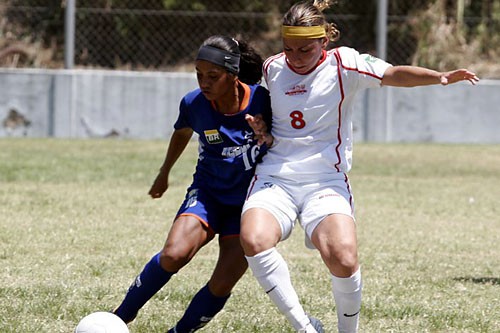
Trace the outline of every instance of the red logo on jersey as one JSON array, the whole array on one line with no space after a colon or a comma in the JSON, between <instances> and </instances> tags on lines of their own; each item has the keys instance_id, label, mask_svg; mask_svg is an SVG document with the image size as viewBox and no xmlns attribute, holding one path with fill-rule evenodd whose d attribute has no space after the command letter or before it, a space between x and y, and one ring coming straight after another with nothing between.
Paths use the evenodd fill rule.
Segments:
<instances>
[{"instance_id":1,"label":"red logo on jersey","mask_svg":"<svg viewBox=\"0 0 500 333\"><path fill-rule=\"evenodd\" d=\"M285 94L289 96L302 95L306 93L307 93L306 86L305 88L305 84L299 84L301 85L296 85L291 87L288 91L285 92Z\"/></svg>"}]
</instances>

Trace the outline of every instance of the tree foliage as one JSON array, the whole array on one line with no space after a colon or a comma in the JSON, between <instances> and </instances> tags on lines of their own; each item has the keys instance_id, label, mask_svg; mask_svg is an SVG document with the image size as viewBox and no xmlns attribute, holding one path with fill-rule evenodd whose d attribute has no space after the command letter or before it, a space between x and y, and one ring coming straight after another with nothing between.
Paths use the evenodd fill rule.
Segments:
<instances>
[{"instance_id":1,"label":"tree foliage","mask_svg":"<svg viewBox=\"0 0 500 333\"><path fill-rule=\"evenodd\" d=\"M281 50L279 27L282 15L296 0L134 0L77 0L76 61L77 65L112 68L127 66L131 68L168 68L190 62L200 43L209 35L222 33L248 39L265 57ZM412 63L434 67L456 65L466 55L480 59L484 62L494 61L500 54L500 0L399 0L389 2L389 51L388 60L395 63ZM28 47L36 46L37 50L50 49L53 63L62 64L64 45L64 32L65 0L5 0L0 6L0 13L5 17L0 28L0 65L2 50L14 43L22 43ZM375 53L377 0L365 0L351 1L339 0L333 7L325 11L328 21L336 23L341 32L340 44L353 47L363 52Z\"/></svg>"}]
</instances>

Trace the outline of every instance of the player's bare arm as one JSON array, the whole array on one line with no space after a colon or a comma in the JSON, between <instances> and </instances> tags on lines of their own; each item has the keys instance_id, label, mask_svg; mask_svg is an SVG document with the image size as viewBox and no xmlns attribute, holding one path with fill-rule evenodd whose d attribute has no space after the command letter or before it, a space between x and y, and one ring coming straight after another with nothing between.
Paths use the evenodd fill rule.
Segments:
<instances>
[{"instance_id":1,"label":"player's bare arm","mask_svg":"<svg viewBox=\"0 0 500 333\"><path fill-rule=\"evenodd\" d=\"M183 129L175 130L172 135L167 151L166 156L159 173L153 183L148 193L153 199L160 198L165 192L168 188L168 180L170 171L173 166L177 160L184 150L193 134L193 130L189 128L185 128Z\"/></svg>"},{"instance_id":2,"label":"player's bare arm","mask_svg":"<svg viewBox=\"0 0 500 333\"><path fill-rule=\"evenodd\" d=\"M430 85L440 84L443 85L447 85L462 81L468 81L473 84L477 83L479 79L476 74L466 69L459 69L447 72L440 72L422 67L414 66L394 66L387 69L382 80L382 85L388 86L405 87L410 87Z\"/></svg>"}]
</instances>

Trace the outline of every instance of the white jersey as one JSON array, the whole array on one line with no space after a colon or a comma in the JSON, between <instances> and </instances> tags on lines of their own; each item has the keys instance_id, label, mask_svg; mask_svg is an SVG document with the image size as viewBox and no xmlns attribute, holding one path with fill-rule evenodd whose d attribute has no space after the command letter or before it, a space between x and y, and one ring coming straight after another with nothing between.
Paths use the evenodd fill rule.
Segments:
<instances>
[{"instance_id":1,"label":"white jersey","mask_svg":"<svg viewBox=\"0 0 500 333\"><path fill-rule=\"evenodd\" d=\"M272 112L272 134L274 138L274 144L257 167L256 174L277 176L277 177L319 181L326 178L341 177L352 168L352 108L356 93L365 88L380 87L383 74L390 64L367 54L360 54L354 49L343 47L324 52L320 64L308 74L298 74L287 64L285 54L281 53L267 59L264 64L264 76L271 94Z\"/></svg>"}]
</instances>

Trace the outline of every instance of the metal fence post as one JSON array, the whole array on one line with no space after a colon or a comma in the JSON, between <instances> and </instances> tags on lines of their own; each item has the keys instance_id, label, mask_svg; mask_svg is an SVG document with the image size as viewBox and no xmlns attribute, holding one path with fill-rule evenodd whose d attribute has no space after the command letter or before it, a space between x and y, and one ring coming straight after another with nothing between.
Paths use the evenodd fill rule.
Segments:
<instances>
[{"instance_id":1,"label":"metal fence post","mask_svg":"<svg viewBox=\"0 0 500 333\"><path fill-rule=\"evenodd\" d=\"M76 0L66 0L65 19L65 36L64 34L65 46L64 52L65 68L68 69L72 69L74 66L74 59L75 37L75 4Z\"/></svg>"},{"instance_id":2,"label":"metal fence post","mask_svg":"<svg viewBox=\"0 0 500 333\"><path fill-rule=\"evenodd\" d=\"M377 34L376 38L377 42L377 57L384 60L387 60L387 33L388 11L388 0L378 0L377 21Z\"/></svg>"}]
</instances>

